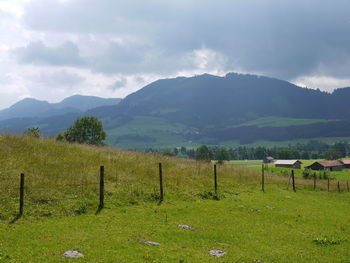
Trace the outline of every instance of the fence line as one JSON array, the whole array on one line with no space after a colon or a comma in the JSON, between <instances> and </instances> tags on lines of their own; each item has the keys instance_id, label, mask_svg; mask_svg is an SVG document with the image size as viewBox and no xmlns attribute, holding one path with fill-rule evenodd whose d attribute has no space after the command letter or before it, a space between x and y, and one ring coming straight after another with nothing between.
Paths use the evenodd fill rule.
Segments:
<instances>
[{"instance_id":1,"label":"fence line","mask_svg":"<svg viewBox=\"0 0 350 263\"><path fill-rule=\"evenodd\" d=\"M294 171L292 169L289 178L288 176L287 189L292 182L292 188L295 193L296 191L296 184L300 182L300 185L313 187L313 191L317 189L331 191L332 187L336 186L336 191L341 192L350 191L348 181L341 183L337 180L335 184L331 184L332 180L328 179L327 180L318 179L314 176L313 178L308 180L299 178L295 178ZM76 184L50 184L55 190L64 187L84 187L92 185L96 186L99 185L98 194L99 198L98 199L99 202L98 209L102 210L105 206L105 170L104 166L100 166L99 178L99 182L94 183L86 182L86 175L80 180L84 183ZM284 182L286 178L284 177L278 176L271 174L265 174L266 169L263 164L261 171L261 181L258 176L256 183L241 183L229 184L229 187L234 188L241 188L245 186L257 186L261 185L261 189L264 193L267 190L265 186L274 185L279 185L279 183ZM22 173L20 174L19 193L19 205L18 216L20 217L24 214L25 201L31 203L37 203L31 200L31 197L27 198L27 195L32 190L47 190L49 187L27 186L28 180L25 180L26 176ZM159 195L158 199L159 203L164 202L164 180L166 183L166 175L164 178L162 163L158 163L159 183ZM214 164L213 169L214 181L213 187L214 197L218 199L219 185L223 185L225 186L224 182L220 183L221 177L218 172L218 168L216 164ZM75 200L80 197L75 193L73 197L45 199L49 202L54 202L68 200ZM132 184L128 185L130 192L136 192L134 187ZM220 173L233 171L226 168L225 166L222 172L220 169ZM202 176L199 165L196 169L197 169L198 176ZM118 183L118 176L116 173L116 188ZM241 174L238 176L233 177L235 178L243 178ZM139 186L135 189L140 192L141 187ZM10 190L14 188L4 188ZM326 183L328 187L324 187ZM181 187L178 184L177 187ZM229 192L226 189L225 192Z\"/></svg>"}]
</instances>

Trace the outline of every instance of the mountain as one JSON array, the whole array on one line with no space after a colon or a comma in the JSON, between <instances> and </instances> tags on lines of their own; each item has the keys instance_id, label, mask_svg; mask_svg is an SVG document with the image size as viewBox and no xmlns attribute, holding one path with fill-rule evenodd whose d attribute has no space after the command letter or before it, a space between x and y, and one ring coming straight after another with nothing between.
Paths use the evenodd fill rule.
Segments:
<instances>
[{"instance_id":1,"label":"mountain","mask_svg":"<svg viewBox=\"0 0 350 263\"><path fill-rule=\"evenodd\" d=\"M20 101L8 108L0 111L0 120L12 119L15 118L38 117L47 117L60 115L70 113L83 112L93 108L109 105L115 105L119 103L121 99L107 99L91 96L74 95L74 96L69 97L58 103L49 103L46 101L42 101L30 98L27 98Z\"/></svg>"},{"instance_id":2,"label":"mountain","mask_svg":"<svg viewBox=\"0 0 350 263\"><path fill-rule=\"evenodd\" d=\"M222 77L206 74L189 78L183 77L158 80L131 94L116 105L107 105L90 109L83 113L67 113L61 116L42 118L0 121L0 132L22 131L31 125L39 126L45 134L54 135L59 131L65 130L76 117L83 114L96 116L102 119L108 134L108 143L124 148L150 148L184 146L195 146L199 144L225 145L250 144L263 141L290 141L300 139L350 137L350 108L346 106L350 98L350 88L337 89L332 93L299 87L289 82L272 78L246 74L230 73ZM74 106L76 103L66 103L64 109Z\"/></svg>"},{"instance_id":3,"label":"mountain","mask_svg":"<svg viewBox=\"0 0 350 263\"><path fill-rule=\"evenodd\" d=\"M86 111L95 108L105 106L116 105L122 100L118 98L103 98L92 96L91 96L74 95L63 100L59 103L54 105L57 107L62 108L74 108L74 107L80 110L81 111Z\"/></svg>"}]
</instances>

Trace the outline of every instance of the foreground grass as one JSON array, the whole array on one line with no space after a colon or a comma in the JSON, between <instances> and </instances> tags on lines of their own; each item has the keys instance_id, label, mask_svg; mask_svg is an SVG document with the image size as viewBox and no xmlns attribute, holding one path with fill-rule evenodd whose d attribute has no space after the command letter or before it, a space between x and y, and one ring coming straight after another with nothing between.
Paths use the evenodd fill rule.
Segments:
<instances>
[{"instance_id":1,"label":"foreground grass","mask_svg":"<svg viewBox=\"0 0 350 263\"><path fill-rule=\"evenodd\" d=\"M4 223L0 224L0 238L1 262L71 262L60 257L63 252L70 249L76 249L83 253L86 257L76 262L350 262L350 254L349 199L350 195L320 192L289 192L282 190L274 189L266 193L255 191L243 191L219 201L209 200L166 202L160 206L153 204L129 206L103 210L99 215L89 214L78 216L33 220L25 218L12 225ZM226 251L227 255L219 259L212 258L207 252L212 249L220 249ZM197 228L197 231L190 231L178 228L178 224L187 224ZM161 243L159 247L148 246L139 241L149 240Z\"/></svg>"},{"instance_id":2,"label":"foreground grass","mask_svg":"<svg viewBox=\"0 0 350 263\"><path fill-rule=\"evenodd\" d=\"M25 173L25 214L35 217L43 216L80 214L90 207L96 207L98 196L99 169L100 165L105 165L106 199L111 199L117 205L126 205L141 204L158 201L159 195L158 162L163 163L164 185L169 200L197 200L204 196L210 196L213 188L213 169L212 164L185 159L171 158L154 154L148 154L118 150L114 148L102 148L56 142L52 140L13 136L0 136L0 186L0 220L6 220L15 216L18 209L18 201L19 173ZM220 189L223 193L228 192L242 184L259 186L259 173L238 167L220 166L218 172Z\"/></svg>"}]
</instances>

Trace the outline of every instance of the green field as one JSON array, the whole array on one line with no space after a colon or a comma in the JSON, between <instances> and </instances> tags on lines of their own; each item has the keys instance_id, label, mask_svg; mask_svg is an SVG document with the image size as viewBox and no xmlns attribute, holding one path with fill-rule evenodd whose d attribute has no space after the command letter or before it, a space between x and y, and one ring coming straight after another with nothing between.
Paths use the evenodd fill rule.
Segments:
<instances>
[{"instance_id":1,"label":"green field","mask_svg":"<svg viewBox=\"0 0 350 263\"><path fill-rule=\"evenodd\" d=\"M312 124L319 123L328 122L328 120L320 119L313 119L297 118L293 118L275 117L272 116L268 117L264 117L249 121L242 123L241 124L232 126L233 127L251 126L266 127L282 127L295 126Z\"/></svg>"},{"instance_id":2,"label":"green field","mask_svg":"<svg viewBox=\"0 0 350 263\"><path fill-rule=\"evenodd\" d=\"M350 262L349 192L320 190L314 191L307 180L297 179L297 192L286 190L285 177L266 174L265 192L261 191L260 172L244 167L229 165L218 166L218 194L213 193L213 168L211 163L117 150L113 148L102 148L56 142L52 140L10 136L0 136L0 262L100 262L262 262ZM18 208L18 175L25 172L25 204L23 217L15 221ZM105 208L98 211L98 173L100 164L105 166ZM165 201L159 204L158 162L163 162ZM85 255L84 259L68 260L61 257L62 253L74 248ZM213 249L219 249L228 253L222 258L214 258L207 253ZM178 228L179 223L189 225L198 229L194 231ZM149 246L141 241L159 242L161 246Z\"/></svg>"},{"instance_id":3,"label":"green field","mask_svg":"<svg viewBox=\"0 0 350 263\"><path fill-rule=\"evenodd\" d=\"M184 136L180 134L175 134L174 131L181 131L190 129L181 124L174 124L167 121L166 119L154 117L137 116L123 126L106 131L108 132L107 143L111 145L118 145L118 147L128 149L144 149L152 147L157 149L162 148L172 148L181 146L190 147L197 147L199 143L194 143L188 140L184 139ZM117 140L121 137L121 136L129 135L140 136L140 140L136 137L128 139L126 138Z\"/></svg>"},{"instance_id":4,"label":"green field","mask_svg":"<svg viewBox=\"0 0 350 263\"><path fill-rule=\"evenodd\" d=\"M231 140L233 141L223 141L220 145L227 147L237 147L241 146L248 147L256 147L260 146L265 147L289 147L290 145L305 144L309 143L311 141L309 140L319 141L326 144L332 145L338 142L346 142L350 143L350 138L348 137L316 137L318 138L306 139L300 139L281 141L269 141L259 140L252 143L246 144L240 144L239 141Z\"/></svg>"},{"instance_id":5,"label":"green field","mask_svg":"<svg viewBox=\"0 0 350 263\"><path fill-rule=\"evenodd\" d=\"M165 119L160 117L136 116L128 122L119 127L111 129L107 129L107 143L110 145L116 145L121 148L128 149L139 149L141 150L149 148L159 149L181 147L195 148L203 144L213 144L226 147L236 147L240 146L253 147L261 146L268 147L286 147L290 145L303 144L307 144L311 139L301 139L282 141L257 141L247 144L242 144L238 141L233 140L220 142L211 138L199 137L194 140L188 139L188 137L180 132L197 131L197 130L178 123L172 123ZM324 122L328 120L316 119L303 119L272 117L265 117L238 125L239 126L252 126L264 127L268 126L273 127L284 127L294 125L303 125ZM350 138L346 137L339 137L323 138L311 138L328 144L333 144L340 141L345 141L350 142ZM113 126L113 120L105 120L106 126ZM130 136L128 138L122 136Z\"/></svg>"}]
</instances>

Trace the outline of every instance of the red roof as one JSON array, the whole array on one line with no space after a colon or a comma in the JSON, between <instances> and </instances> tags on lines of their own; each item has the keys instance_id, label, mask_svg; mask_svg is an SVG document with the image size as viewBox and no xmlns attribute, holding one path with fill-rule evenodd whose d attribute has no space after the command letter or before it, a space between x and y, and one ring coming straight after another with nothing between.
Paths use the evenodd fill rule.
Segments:
<instances>
[{"instance_id":1,"label":"red roof","mask_svg":"<svg viewBox=\"0 0 350 263\"><path fill-rule=\"evenodd\" d=\"M340 161L336 160L331 160L329 161L319 161L318 163L324 167L328 167L341 166L343 165Z\"/></svg>"},{"instance_id":2,"label":"red roof","mask_svg":"<svg viewBox=\"0 0 350 263\"><path fill-rule=\"evenodd\" d=\"M350 165L350 160L342 160L343 164Z\"/></svg>"}]
</instances>

